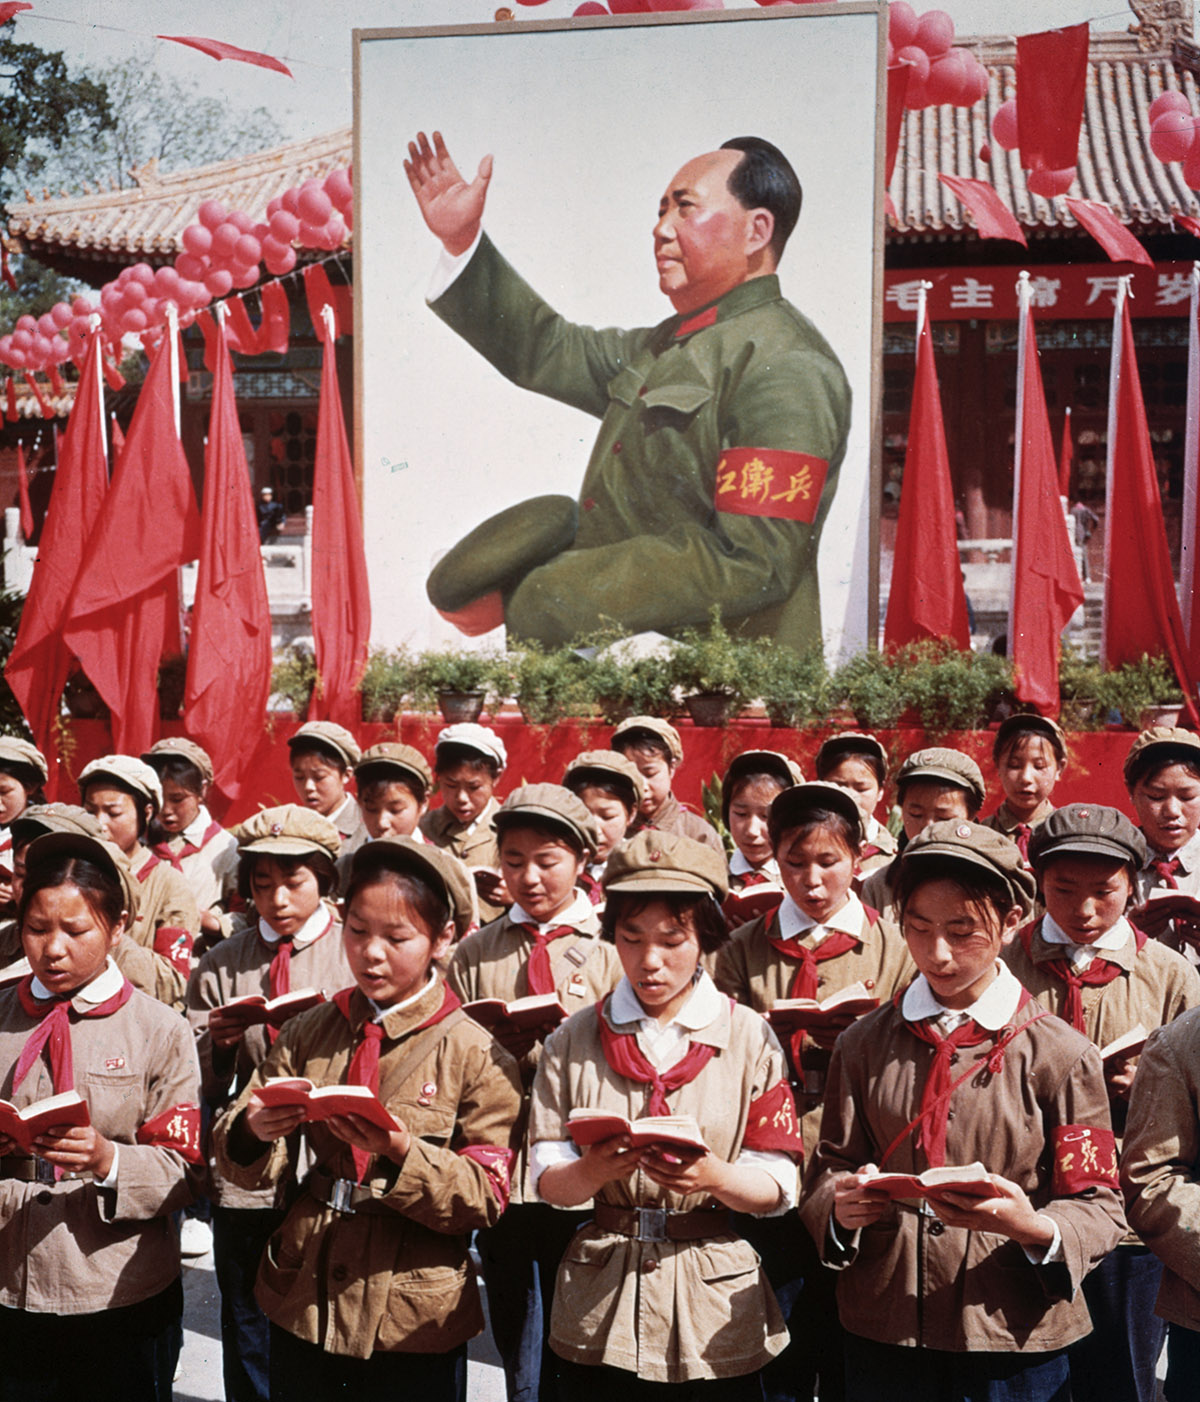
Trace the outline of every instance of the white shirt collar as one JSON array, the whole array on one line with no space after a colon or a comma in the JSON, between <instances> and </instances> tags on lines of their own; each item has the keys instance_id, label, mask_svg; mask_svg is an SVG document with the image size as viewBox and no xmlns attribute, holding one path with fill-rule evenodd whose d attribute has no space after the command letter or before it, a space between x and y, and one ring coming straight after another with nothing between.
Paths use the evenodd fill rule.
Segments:
<instances>
[{"instance_id":1,"label":"white shirt collar","mask_svg":"<svg viewBox=\"0 0 1200 1402\"><path fill-rule=\"evenodd\" d=\"M342 804L329 816L329 820L338 828L339 833L347 835L353 832L360 820L356 799L353 795L347 794Z\"/></svg>"},{"instance_id":2,"label":"white shirt collar","mask_svg":"<svg viewBox=\"0 0 1200 1402\"><path fill-rule=\"evenodd\" d=\"M90 1006L96 1006L115 996L120 991L125 978L110 955L103 970L86 986L73 992L69 996L71 1001L77 1000ZM42 1001L55 999L60 996L48 991L40 980L34 977L31 984L31 990L35 999Z\"/></svg>"},{"instance_id":3,"label":"white shirt collar","mask_svg":"<svg viewBox=\"0 0 1200 1402\"><path fill-rule=\"evenodd\" d=\"M697 974L691 994L668 1026L676 1026L687 1032L698 1031L712 1024L721 1013L722 995L708 974L700 968ZM618 1023L636 1023L641 1027L648 1024L658 1025L656 1019L644 1010L629 979L624 975L611 996L610 1009L612 1020Z\"/></svg>"},{"instance_id":4,"label":"white shirt collar","mask_svg":"<svg viewBox=\"0 0 1200 1402\"><path fill-rule=\"evenodd\" d=\"M729 869L732 876L742 876L754 874L759 874L766 877L776 884L780 884L781 880L778 864L774 857L769 858L761 867L754 867L739 849L736 847L729 863Z\"/></svg>"},{"instance_id":5,"label":"white shirt collar","mask_svg":"<svg viewBox=\"0 0 1200 1402\"><path fill-rule=\"evenodd\" d=\"M205 805L201 804L194 820L178 834L186 841L196 847L202 847L204 836L212 822L212 817Z\"/></svg>"},{"instance_id":6,"label":"white shirt collar","mask_svg":"<svg viewBox=\"0 0 1200 1402\"><path fill-rule=\"evenodd\" d=\"M295 935L292 942L294 949L303 949L326 931L331 919L330 912L323 901ZM261 937L269 944L276 944L282 937L269 923L265 918L259 917L259 929Z\"/></svg>"},{"instance_id":7,"label":"white shirt collar","mask_svg":"<svg viewBox=\"0 0 1200 1402\"><path fill-rule=\"evenodd\" d=\"M890 831L872 814L867 818L865 837L865 842L878 846L878 837L886 832L890 838Z\"/></svg>"},{"instance_id":8,"label":"white shirt collar","mask_svg":"<svg viewBox=\"0 0 1200 1402\"><path fill-rule=\"evenodd\" d=\"M937 1000L924 976L920 974L905 992L901 1005L902 1016L909 1022L957 1016L961 1022L971 1018L988 1031L998 1031L1010 1023L1017 1010L1023 988L1003 961L997 961L997 976L974 1003L962 1011L948 1009Z\"/></svg>"},{"instance_id":9,"label":"white shirt collar","mask_svg":"<svg viewBox=\"0 0 1200 1402\"><path fill-rule=\"evenodd\" d=\"M408 1007L415 1003L427 993L436 981L436 975L431 968L426 981L417 992L402 1000L384 1007L376 1003L368 997L367 1000L372 1010L372 1022L381 1023L388 1014Z\"/></svg>"},{"instance_id":10,"label":"white shirt collar","mask_svg":"<svg viewBox=\"0 0 1200 1402\"><path fill-rule=\"evenodd\" d=\"M1147 842L1150 859L1143 871L1152 871L1151 863L1155 860L1168 861L1172 859L1178 859L1183 873L1189 875L1195 872L1200 866L1200 829L1182 847L1171 853L1164 853L1155 848Z\"/></svg>"},{"instance_id":11,"label":"white shirt collar","mask_svg":"<svg viewBox=\"0 0 1200 1402\"><path fill-rule=\"evenodd\" d=\"M549 921L543 922L536 921L517 902L511 907L510 918L513 923L535 925L540 932L564 925L577 927L590 919L595 909L587 895L583 891L576 890L575 894L568 905Z\"/></svg>"},{"instance_id":12,"label":"white shirt collar","mask_svg":"<svg viewBox=\"0 0 1200 1402\"><path fill-rule=\"evenodd\" d=\"M861 900L851 892L846 903L823 923L816 922L799 907L790 895L785 894L778 912L780 932L784 939L797 941L812 932L818 942L835 930L857 937L861 935L866 915Z\"/></svg>"},{"instance_id":13,"label":"white shirt collar","mask_svg":"<svg viewBox=\"0 0 1200 1402\"><path fill-rule=\"evenodd\" d=\"M1091 943L1081 944L1072 940L1047 913L1043 918L1041 932L1043 939L1050 944L1065 946L1068 955L1074 962L1090 962L1096 950L1115 951L1124 948L1134 937L1132 928L1124 916L1120 917L1114 925L1100 937Z\"/></svg>"}]
</instances>

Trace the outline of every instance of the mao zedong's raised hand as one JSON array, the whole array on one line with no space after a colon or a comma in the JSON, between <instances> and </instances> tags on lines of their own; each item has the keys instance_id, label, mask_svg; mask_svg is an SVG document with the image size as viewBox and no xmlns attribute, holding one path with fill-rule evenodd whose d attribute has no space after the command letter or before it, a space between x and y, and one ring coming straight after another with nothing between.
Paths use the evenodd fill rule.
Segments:
<instances>
[{"instance_id":1,"label":"mao zedong's raised hand","mask_svg":"<svg viewBox=\"0 0 1200 1402\"><path fill-rule=\"evenodd\" d=\"M425 132L418 133L416 141L408 144L409 158L404 161L404 168L426 224L452 257L466 251L474 241L480 229L488 185L492 176L493 158L488 154L481 160L476 178L469 184L464 180L448 153L441 132L434 131L431 145Z\"/></svg>"}]
</instances>

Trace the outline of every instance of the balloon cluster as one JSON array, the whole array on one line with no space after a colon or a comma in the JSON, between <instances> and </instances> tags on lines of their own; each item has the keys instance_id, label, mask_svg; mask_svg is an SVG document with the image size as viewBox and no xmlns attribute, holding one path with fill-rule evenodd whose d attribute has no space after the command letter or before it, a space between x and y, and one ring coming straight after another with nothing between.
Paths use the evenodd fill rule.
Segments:
<instances>
[{"instance_id":1,"label":"balloon cluster","mask_svg":"<svg viewBox=\"0 0 1200 1402\"><path fill-rule=\"evenodd\" d=\"M943 11L932 10L918 16L907 0L891 0L888 9L888 65L907 64L911 69L905 96L905 107L914 110L941 105L972 106L987 94L989 82L988 69L971 53L953 46L955 31L951 17Z\"/></svg>"},{"instance_id":2,"label":"balloon cluster","mask_svg":"<svg viewBox=\"0 0 1200 1402\"><path fill-rule=\"evenodd\" d=\"M0 363L21 371L47 371L69 359L82 364L92 317L99 314L105 339L115 348L123 337L152 330L166 323L168 302L176 306L181 327L190 325L199 310L213 300L258 284L264 264L268 274L279 277L293 270L298 257L294 245L333 252L342 246L352 225L352 171L349 167L333 170L323 181L314 177L274 198L267 206L265 221L257 222L241 210L229 210L217 200L205 200L198 209L198 222L183 229L183 250L172 265L155 268L144 262L127 267L100 290L98 303L79 295L69 306L62 301L40 317L20 316L11 334L0 336Z\"/></svg>"},{"instance_id":3,"label":"balloon cluster","mask_svg":"<svg viewBox=\"0 0 1200 1402\"><path fill-rule=\"evenodd\" d=\"M1200 140L1196 139L1197 121L1192 115L1190 103L1185 94L1178 90L1167 90L1154 100L1149 109L1150 133L1149 142L1152 152L1162 163L1183 162L1182 176L1189 189L1200 190Z\"/></svg>"},{"instance_id":4,"label":"balloon cluster","mask_svg":"<svg viewBox=\"0 0 1200 1402\"><path fill-rule=\"evenodd\" d=\"M1072 166L1059 170L1052 170L1043 168L1027 170L1026 182L1030 193L1048 198L1067 194L1076 176L1076 166ZM996 144L1005 150L1012 151L1019 149L1019 133L1016 97L1003 103L996 111L992 119L991 134ZM991 155L986 145L980 152L980 159L987 161Z\"/></svg>"}]
</instances>

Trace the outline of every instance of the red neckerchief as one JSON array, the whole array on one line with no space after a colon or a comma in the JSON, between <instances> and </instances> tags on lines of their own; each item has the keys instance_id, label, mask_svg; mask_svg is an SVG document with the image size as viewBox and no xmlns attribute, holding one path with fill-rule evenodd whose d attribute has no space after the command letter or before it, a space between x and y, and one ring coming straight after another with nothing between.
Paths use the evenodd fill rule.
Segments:
<instances>
[{"instance_id":1,"label":"red neckerchief","mask_svg":"<svg viewBox=\"0 0 1200 1402\"><path fill-rule=\"evenodd\" d=\"M740 883L739 889L744 890L759 885L769 883L772 878L760 870L752 870L736 878Z\"/></svg>"},{"instance_id":2,"label":"red neckerchief","mask_svg":"<svg viewBox=\"0 0 1200 1402\"><path fill-rule=\"evenodd\" d=\"M1114 981L1125 972L1121 965L1098 953L1083 973L1077 971L1072 960L1064 955L1053 959L1040 961L1038 967L1046 970L1067 986L1066 1001L1063 1017L1079 1032L1086 1035L1081 988L1105 986ZM1040 930L1042 921L1028 923L1020 932L1019 937L1026 954L1032 959L1032 943L1034 934ZM1136 949L1139 953L1146 943L1147 936L1133 926Z\"/></svg>"},{"instance_id":3,"label":"red neckerchief","mask_svg":"<svg viewBox=\"0 0 1200 1402\"><path fill-rule=\"evenodd\" d=\"M1167 887L1174 890L1180 889L1174 874L1182 869L1179 859L1174 856L1168 859L1153 859L1149 864L1151 868Z\"/></svg>"},{"instance_id":4,"label":"red neckerchief","mask_svg":"<svg viewBox=\"0 0 1200 1402\"><path fill-rule=\"evenodd\" d=\"M38 1020L39 1025L28 1037L18 1059L14 1072L12 1089L15 1093L45 1047L48 1051L53 1090L56 1095L74 1089L73 1060L69 1028L71 1021L84 1017L103 1017L112 1014L125 1004L133 994L132 985L125 979L116 994L102 1003L79 1010L72 1006L71 999L78 990L73 990L71 996L42 1001L35 998L32 989L33 975L28 975L18 984L18 996L24 1013Z\"/></svg>"},{"instance_id":5,"label":"red neckerchief","mask_svg":"<svg viewBox=\"0 0 1200 1402\"><path fill-rule=\"evenodd\" d=\"M293 936L282 936L273 944L263 940L273 952L268 971L268 998L273 999L291 992L290 966L294 947ZM333 918L331 914L323 930L310 942L310 946L328 934L333 924ZM268 1023L267 1034L269 1043L273 1044L281 1029L272 1027Z\"/></svg>"},{"instance_id":6,"label":"red neckerchief","mask_svg":"<svg viewBox=\"0 0 1200 1402\"><path fill-rule=\"evenodd\" d=\"M815 949L793 942L767 935L769 945L787 960L800 963L788 995L792 999L801 998L812 999L816 997L818 986L817 965L851 951L861 943L861 938L840 930L832 930Z\"/></svg>"},{"instance_id":7,"label":"red neckerchief","mask_svg":"<svg viewBox=\"0 0 1200 1402\"><path fill-rule=\"evenodd\" d=\"M1012 831L1011 836L1020 850L1023 859L1028 866L1029 859L1029 843L1034 829L1028 823L1017 823Z\"/></svg>"},{"instance_id":8,"label":"red neckerchief","mask_svg":"<svg viewBox=\"0 0 1200 1402\"><path fill-rule=\"evenodd\" d=\"M585 893L593 907L598 907L604 904L605 899L603 887L598 880L587 871L582 871L578 879L577 884Z\"/></svg>"},{"instance_id":9,"label":"red neckerchief","mask_svg":"<svg viewBox=\"0 0 1200 1402\"><path fill-rule=\"evenodd\" d=\"M609 1025L604 1015L608 995L598 1005L596 1011L604 1057L611 1069L625 1078L652 1087L646 1112L650 1116L672 1114L666 1096L695 1079L715 1053L716 1047L694 1041L681 1060L661 1074L652 1066L637 1044L636 1035L617 1033Z\"/></svg>"},{"instance_id":10,"label":"red neckerchief","mask_svg":"<svg viewBox=\"0 0 1200 1402\"><path fill-rule=\"evenodd\" d=\"M135 873L136 879L140 882L144 882L152 870L159 864L160 859L151 852L147 860L139 870Z\"/></svg>"},{"instance_id":11,"label":"red neckerchief","mask_svg":"<svg viewBox=\"0 0 1200 1402\"><path fill-rule=\"evenodd\" d=\"M542 995L556 992L551 966L548 945L555 940L580 933L575 927L568 925L554 926L544 932L539 931L539 926L531 922L514 922L516 927L528 933L533 942L527 969L528 991L530 995Z\"/></svg>"},{"instance_id":12,"label":"red neckerchief","mask_svg":"<svg viewBox=\"0 0 1200 1402\"><path fill-rule=\"evenodd\" d=\"M187 857L199 853L214 838L222 831L220 824L213 819L203 835L199 845L195 845L185 838L179 850L172 849L169 839L154 844L150 849L153 855L169 863L182 874L182 861Z\"/></svg>"},{"instance_id":13,"label":"red neckerchief","mask_svg":"<svg viewBox=\"0 0 1200 1402\"><path fill-rule=\"evenodd\" d=\"M379 1067L381 1044L384 1034L382 1023L366 1018L359 1029L360 1040L354 1050L347 1074L346 1084L367 1086L377 1098L379 1093ZM443 999L437 1010L407 1035L420 1031L442 1020L461 1005L459 999L447 985L443 985ZM332 1000L349 1024L353 1025L351 1000L357 988L351 986L336 993ZM351 1147L357 1181L362 1182L372 1155L365 1151Z\"/></svg>"},{"instance_id":14,"label":"red neckerchief","mask_svg":"<svg viewBox=\"0 0 1200 1402\"><path fill-rule=\"evenodd\" d=\"M1046 1009L1039 1008L1030 1018L1015 1027L1009 1025L997 1031L986 1029L970 1018L945 1038L937 1031L932 1018L906 1023L908 1030L920 1040L934 1046L935 1052L923 1090L919 1114L896 1137L878 1161L881 1168L901 1142L915 1129L930 1167L945 1166L945 1158L949 1102L954 1090L981 1069L978 1058L954 1081L949 1080L951 1059L957 1049L975 1046L992 1039L995 1045L982 1064L991 1076L998 1075L1003 1066L1004 1052L1011 1041L1034 1022L1049 1015ZM1031 1000L1030 992L1022 987L1016 1010L1020 1013ZM905 990L898 991L893 1001L897 1011L901 1006Z\"/></svg>"}]
</instances>

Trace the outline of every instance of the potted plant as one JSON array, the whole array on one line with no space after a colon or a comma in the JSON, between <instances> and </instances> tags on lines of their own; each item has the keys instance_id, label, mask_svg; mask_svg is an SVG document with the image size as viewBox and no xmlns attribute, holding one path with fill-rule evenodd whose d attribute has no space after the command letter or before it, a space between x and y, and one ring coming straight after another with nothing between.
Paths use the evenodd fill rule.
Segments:
<instances>
[{"instance_id":1,"label":"potted plant","mask_svg":"<svg viewBox=\"0 0 1200 1402\"><path fill-rule=\"evenodd\" d=\"M416 696L427 703L434 701L448 724L477 721L491 692L494 693L497 674L497 658L493 655L461 648L447 648L421 654L414 667L413 689Z\"/></svg>"},{"instance_id":2,"label":"potted plant","mask_svg":"<svg viewBox=\"0 0 1200 1402\"><path fill-rule=\"evenodd\" d=\"M1105 711L1118 713L1123 724L1128 728L1141 729L1157 724L1173 724L1184 697L1166 657L1143 655L1139 661L1127 663L1101 674L1099 684L1100 700Z\"/></svg>"},{"instance_id":3,"label":"potted plant","mask_svg":"<svg viewBox=\"0 0 1200 1402\"><path fill-rule=\"evenodd\" d=\"M849 707L858 725L867 730L894 728L906 706L902 669L886 654L876 651L865 651L850 658L835 670L830 683L831 700Z\"/></svg>"},{"instance_id":4,"label":"potted plant","mask_svg":"<svg viewBox=\"0 0 1200 1402\"><path fill-rule=\"evenodd\" d=\"M586 665L569 644L549 651L532 642L523 645L508 656L507 662L512 680L512 690L522 715L531 724L554 724L565 716L582 714L586 707Z\"/></svg>"},{"instance_id":5,"label":"potted plant","mask_svg":"<svg viewBox=\"0 0 1200 1402\"><path fill-rule=\"evenodd\" d=\"M799 727L827 722L829 713L830 677L819 643L802 652L772 641L765 641L757 651L757 692L771 724L778 727Z\"/></svg>"},{"instance_id":6,"label":"potted plant","mask_svg":"<svg viewBox=\"0 0 1200 1402\"><path fill-rule=\"evenodd\" d=\"M272 669L270 709L277 711L289 711L301 719L306 715L317 678L315 659L310 647L292 643Z\"/></svg>"},{"instance_id":7,"label":"potted plant","mask_svg":"<svg viewBox=\"0 0 1200 1402\"><path fill-rule=\"evenodd\" d=\"M747 696L757 693L757 662L761 641L747 640L729 633L720 620L720 609L714 605L707 629L688 629L683 632L670 658L671 671L694 723L699 726L725 725L729 715L739 710Z\"/></svg>"},{"instance_id":8,"label":"potted plant","mask_svg":"<svg viewBox=\"0 0 1200 1402\"><path fill-rule=\"evenodd\" d=\"M391 650L377 648L371 650L359 687L363 721L392 723L402 709L404 701L413 693L415 682L415 662L406 648Z\"/></svg>"},{"instance_id":9,"label":"potted plant","mask_svg":"<svg viewBox=\"0 0 1200 1402\"><path fill-rule=\"evenodd\" d=\"M982 728L988 724L997 701L1012 688L1011 666L1007 659L994 654L960 650L950 642L929 640L909 645L897 654L896 665L902 670L907 701L916 711L924 728L931 733Z\"/></svg>"},{"instance_id":10,"label":"potted plant","mask_svg":"<svg viewBox=\"0 0 1200 1402\"><path fill-rule=\"evenodd\" d=\"M1059 667L1060 722L1065 729L1080 731L1096 730L1103 725L1104 713L1101 707L1101 694L1103 690L1103 675L1098 662L1083 658L1070 643L1062 643Z\"/></svg>"}]
</instances>

